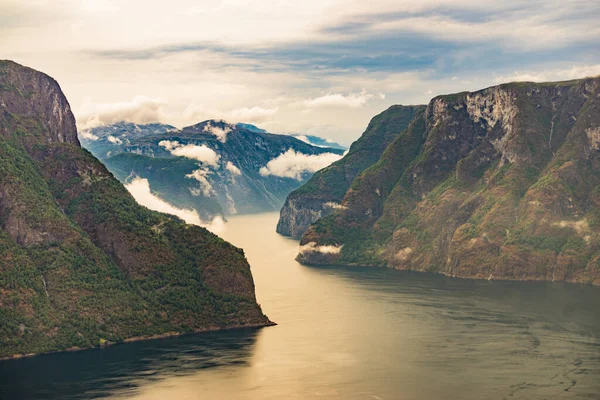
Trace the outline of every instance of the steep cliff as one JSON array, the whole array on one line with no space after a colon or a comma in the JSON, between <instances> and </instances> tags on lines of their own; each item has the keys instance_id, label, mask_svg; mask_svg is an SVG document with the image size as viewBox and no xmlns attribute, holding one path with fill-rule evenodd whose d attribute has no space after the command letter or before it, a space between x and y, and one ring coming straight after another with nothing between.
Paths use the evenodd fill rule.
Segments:
<instances>
[{"instance_id":1,"label":"steep cliff","mask_svg":"<svg viewBox=\"0 0 600 400\"><path fill-rule=\"evenodd\" d=\"M359 175L345 194L339 209L312 225L302 239L299 260L306 263L321 263L383 265L395 268L437 272L452 276L489 279L554 280L600 284L600 96L600 77L553 83L510 83L474 92L436 97L387 148L378 162Z\"/></svg>"},{"instance_id":2,"label":"steep cliff","mask_svg":"<svg viewBox=\"0 0 600 400\"><path fill-rule=\"evenodd\" d=\"M274 159L290 165L312 160L305 158L320 156L337 158L345 150L315 146L289 135L271 134L250 124L230 124L224 121L209 120L180 130L168 125L158 124L139 125L128 123L121 123L92 129L81 134L82 144L101 160L118 179L125 183L136 177L147 179L153 193L177 207L196 210L203 220L210 220L218 216L279 210L288 194L308 179L314 171L302 170L303 165L297 166L298 174L290 174L291 170L265 174L264 170Z\"/></svg>"},{"instance_id":3,"label":"steep cliff","mask_svg":"<svg viewBox=\"0 0 600 400\"><path fill-rule=\"evenodd\" d=\"M289 194L280 213L280 217L277 227L277 233L299 239L312 223L340 208L340 203L353 180L364 170L378 161L385 149L399 134L403 132L418 113L422 112L425 106L393 106L372 119L363 135L352 145L348 152L342 159L315 173L306 184Z\"/></svg>"},{"instance_id":4,"label":"steep cliff","mask_svg":"<svg viewBox=\"0 0 600 400\"><path fill-rule=\"evenodd\" d=\"M243 326L262 326L270 324L255 301L253 278L243 252L200 227L187 225L173 217L151 211L138 205L125 189L96 158L79 146L75 122L68 103L56 82L44 74L9 61L0 61L0 358L23 354L91 347L133 338Z\"/></svg>"}]
</instances>

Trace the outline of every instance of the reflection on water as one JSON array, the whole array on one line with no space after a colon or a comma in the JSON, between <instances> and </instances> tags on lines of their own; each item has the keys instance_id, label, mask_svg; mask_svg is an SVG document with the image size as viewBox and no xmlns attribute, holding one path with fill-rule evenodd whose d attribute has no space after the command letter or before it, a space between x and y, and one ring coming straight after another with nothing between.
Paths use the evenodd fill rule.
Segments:
<instances>
[{"instance_id":1,"label":"reflection on water","mask_svg":"<svg viewBox=\"0 0 600 400\"><path fill-rule=\"evenodd\" d=\"M218 333L207 333L199 335L187 335L175 338L135 342L106 348L70 353L60 353L0 363L0 398L58 398L62 399L104 397L117 393L124 395L132 395L140 387L167 378L185 376L207 368L226 368L232 366L247 366L256 342L257 330L245 329Z\"/></svg>"},{"instance_id":2,"label":"reflection on water","mask_svg":"<svg viewBox=\"0 0 600 400\"><path fill-rule=\"evenodd\" d=\"M252 266L259 301L267 315L280 325L266 329L205 334L129 344L83 352L51 355L0 363L0 388L7 398L77 398L106 397L152 399L436 399L444 398L483 399L600 398L600 288L565 284L473 281L383 269L326 267L320 268L305 267L293 262L298 243L274 234L277 214L231 217L223 236L245 250Z\"/></svg>"}]
</instances>

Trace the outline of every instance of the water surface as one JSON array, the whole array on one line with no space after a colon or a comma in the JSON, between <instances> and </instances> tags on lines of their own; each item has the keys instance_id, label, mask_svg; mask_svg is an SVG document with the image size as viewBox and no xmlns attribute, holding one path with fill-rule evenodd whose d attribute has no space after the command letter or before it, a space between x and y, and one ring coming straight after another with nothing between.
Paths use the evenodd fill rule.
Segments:
<instances>
[{"instance_id":1,"label":"water surface","mask_svg":"<svg viewBox=\"0 0 600 400\"><path fill-rule=\"evenodd\" d=\"M259 330L239 330L133 343L74 353L62 353L0 363L0 398L89 398L100 397L150 399L482 399L600 398L600 288L573 284L471 281L432 275L368 268L318 268L302 266L294 261L298 243L275 234L276 213L231 218L222 236L245 250L254 274L258 299L267 315L280 325Z\"/></svg>"}]
</instances>

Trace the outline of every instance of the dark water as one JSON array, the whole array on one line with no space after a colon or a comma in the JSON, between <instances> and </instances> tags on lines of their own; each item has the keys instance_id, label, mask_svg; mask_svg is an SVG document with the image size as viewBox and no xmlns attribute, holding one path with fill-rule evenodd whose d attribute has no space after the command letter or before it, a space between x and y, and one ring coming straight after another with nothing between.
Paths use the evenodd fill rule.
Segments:
<instances>
[{"instance_id":1,"label":"dark water","mask_svg":"<svg viewBox=\"0 0 600 400\"><path fill-rule=\"evenodd\" d=\"M279 323L277 327L195 335L129 344L75 353L56 354L0 363L0 398L54 398L58 399L103 397L153 399L542 399L566 398L600 399L600 288L567 284L472 281L379 269L341 268L308 268L293 262L298 244L274 234L276 213L232 218L222 236L245 249L253 269L259 301L270 318Z\"/></svg>"}]
</instances>

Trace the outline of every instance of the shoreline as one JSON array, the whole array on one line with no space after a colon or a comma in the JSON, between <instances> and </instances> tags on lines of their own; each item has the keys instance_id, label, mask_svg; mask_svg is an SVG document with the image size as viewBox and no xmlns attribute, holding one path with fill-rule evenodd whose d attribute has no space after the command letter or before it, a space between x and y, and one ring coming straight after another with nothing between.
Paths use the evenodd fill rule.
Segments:
<instances>
[{"instance_id":1,"label":"shoreline","mask_svg":"<svg viewBox=\"0 0 600 400\"><path fill-rule=\"evenodd\" d=\"M407 268L397 268L385 265L372 265L349 263L345 264L327 263L329 264L302 262L295 259L299 264L310 267L331 267L342 268L346 267L359 268L376 268L387 269L397 271L436 275L456 279L460 279L476 281L487 281L510 282L525 282L523 283L534 282L563 283L578 285L585 285L595 287L600 287L600 281L596 283L593 281L588 282L571 280L554 280L534 277L520 278L522 279L507 277L464 276L449 274L439 271L425 271Z\"/></svg>"},{"instance_id":2,"label":"shoreline","mask_svg":"<svg viewBox=\"0 0 600 400\"><path fill-rule=\"evenodd\" d=\"M119 342L108 342L101 344L103 345L88 347L73 347L61 350L39 353L16 354L4 357L0 357L0 362L7 361L16 360L38 356L61 353L76 352L102 348L141 341L145 341L163 339L188 335L193 335L197 334L246 329L260 329L272 326L277 326L277 323L267 320L269 322L252 324L227 326L223 328L219 327L209 327L186 332L169 332L147 336L140 336L128 338Z\"/></svg>"}]
</instances>

